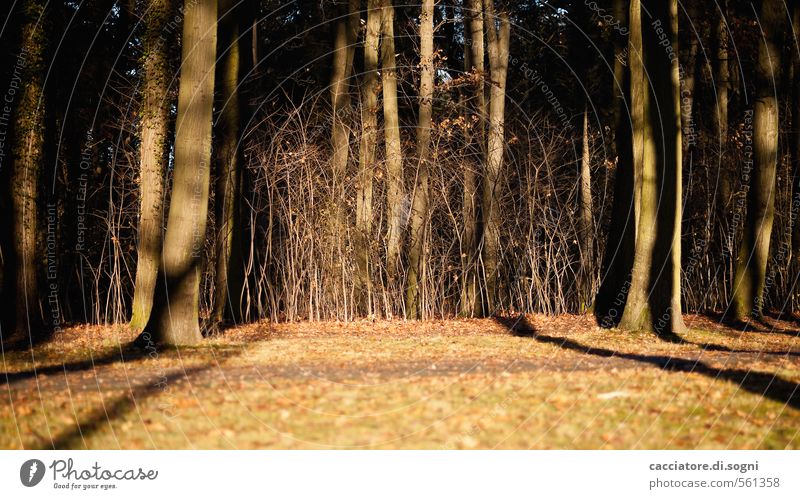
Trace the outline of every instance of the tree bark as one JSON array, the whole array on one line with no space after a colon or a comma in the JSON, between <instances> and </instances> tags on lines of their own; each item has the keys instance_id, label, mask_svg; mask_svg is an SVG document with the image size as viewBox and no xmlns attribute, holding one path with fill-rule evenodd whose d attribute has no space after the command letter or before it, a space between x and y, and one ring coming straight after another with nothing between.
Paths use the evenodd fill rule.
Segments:
<instances>
[{"instance_id":1,"label":"tree bark","mask_svg":"<svg viewBox=\"0 0 800 499\"><path fill-rule=\"evenodd\" d=\"M579 284L581 301L580 306L581 313L589 309L591 300L594 276L594 270L593 243L594 239L593 226L593 213L591 191L590 148L588 102L584 106L582 133L582 150L579 180L579 224L578 231L581 261L580 280Z\"/></svg>"},{"instance_id":2,"label":"tree bark","mask_svg":"<svg viewBox=\"0 0 800 499\"><path fill-rule=\"evenodd\" d=\"M652 331L667 339L676 339L676 335L684 330L681 312L680 277L681 171L682 148L679 68L677 58L677 1L650 0L643 3L650 16L646 21L642 19L638 0L632 0L631 5L631 66L632 74L631 91L634 101L634 126L642 121L641 180L639 203L640 209L631 286L620 325L622 329ZM669 41L669 46L662 45L664 40Z\"/></svg>"},{"instance_id":3,"label":"tree bark","mask_svg":"<svg viewBox=\"0 0 800 499\"><path fill-rule=\"evenodd\" d=\"M144 33L142 39L143 48L142 71L143 86L142 93L140 160L140 215L138 237L136 278L130 326L139 332L146 324L152 308L162 246L165 175L167 161L169 125L169 114L172 101L169 91L169 84L172 79L172 70L170 62L170 48L173 41L166 26L174 18L175 6L173 0L147 0Z\"/></svg>"},{"instance_id":4,"label":"tree bark","mask_svg":"<svg viewBox=\"0 0 800 499\"><path fill-rule=\"evenodd\" d=\"M387 272L390 282L396 282L399 275L400 261L400 249L403 214L403 162L399 124L397 85L397 75L394 33L394 8L392 0L383 0L382 15L382 34L381 55L386 156L387 184L387 208L388 212L386 260L387 264Z\"/></svg>"},{"instance_id":5,"label":"tree bark","mask_svg":"<svg viewBox=\"0 0 800 499\"><path fill-rule=\"evenodd\" d=\"M375 169L378 124L377 120L379 84L378 73L379 46L381 26L381 0L368 0L367 22L364 45L364 78L361 97L361 114L362 126L359 153L359 170L357 182L356 233L357 242L356 247L357 282L359 297L359 307L369 315L373 314L370 265L372 252L371 248L373 216L373 177Z\"/></svg>"},{"instance_id":6,"label":"tree bark","mask_svg":"<svg viewBox=\"0 0 800 499\"><path fill-rule=\"evenodd\" d=\"M236 263L234 259L241 260L241 238L240 215L237 206L241 185L241 158L240 154L241 126L241 99L239 88L245 39L240 40L241 8L237 8L234 0L221 0L217 50L219 57L216 67L216 84L219 88L219 115L215 124L217 128L216 137L218 142L215 148L217 174L215 188L216 252L216 262L214 297L214 306L211 317L212 328L216 329L224 322L227 316L236 319L241 317L240 297L241 293L240 278L232 268Z\"/></svg>"},{"instance_id":7,"label":"tree bark","mask_svg":"<svg viewBox=\"0 0 800 499\"><path fill-rule=\"evenodd\" d=\"M614 39L615 53L615 81L613 89L614 101L614 144L616 155L616 169L614 177L614 197L612 203L611 223L609 229L603 262L603 267L599 290L594 305L594 310L598 323L603 327L612 327L617 325L621 317L627 297L633 264L637 214L638 210L634 194L635 178L639 176L634 164L632 138L632 129L633 121L642 118L632 105L631 94L631 61L638 53L632 57L628 39L632 30L639 28L628 22L628 9L625 0L614 0L614 15L619 21L625 32L617 32ZM637 76L641 78L641 67L637 65ZM638 45L639 52L642 46Z\"/></svg>"},{"instance_id":8,"label":"tree bark","mask_svg":"<svg viewBox=\"0 0 800 499\"><path fill-rule=\"evenodd\" d=\"M33 341L36 337L42 335L44 323L39 285L39 280L43 275L41 264L42 249L37 242L39 235L40 190L43 158L45 117L45 99L43 90L45 65L46 31L45 27L46 3L40 0L26 0L18 7L22 24L20 32L20 52L11 74L11 85L18 89L16 107L13 113L13 131L11 140L10 215L10 252L6 266L7 275L3 275L4 295L3 306L5 310L2 334L4 339Z\"/></svg>"},{"instance_id":9,"label":"tree bark","mask_svg":"<svg viewBox=\"0 0 800 499\"><path fill-rule=\"evenodd\" d=\"M433 41L434 35L434 0L423 0L421 5L420 26L420 67L419 112L417 130L417 153L418 169L412 204L408 278L407 289L407 316L413 318L422 318L422 299L419 281L424 275L424 245L425 227L428 217L428 185L434 81Z\"/></svg>"},{"instance_id":10,"label":"tree bark","mask_svg":"<svg viewBox=\"0 0 800 499\"><path fill-rule=\"evenodd\" d=\"M181 76L179 88L176 128L173 190L169 209L167 226L153 309L148 324L140 338L146 341L174 345L194 344L202 339L198 323L199 305L200 263L205 240L209 193L209 177L211 154L212 118L217 30L217 0L204 0L194 3L187 0L185 5L182 41Z\"/></svg>"},{"instance_id":11,"label":"tree bark","mask_svg":"<svg viewBox=\"0 0 800 499\"><path fill-rule=\"evenodd\" d=\"M483 292L483 315L494 314L497 301L497 286L499 266L500 218L498 203L502 186L501 179L505 144L504 137L504 117L505 95L510 37L510 22L506 12L495 15L493 0L485 0L486 21L491 80L489 106L489 120L486 169L483 180L482 199L482 215L483 229L482 246L483 274L485 285Z\"/></svg>"},{"instance_id":12,"label":"tree bark","mask_svg":"<svg viewBox=\"0 0 800 499\"><path fill-rule=\"evenodd\" d=\"M733 292L733 311L736 319L744 321L753 316L760 316L762 312L770 241L774 216L775 188L777 165L779 115L776 93L776 82L780 80L781 56L781 30L785 29L781 20L786 10L781 0L764 0L761 11L760 24L762 39L759 44L756 72L755 97L753 121L753 142L754 158L751 185L747 194L747 210L743 237L739 250Z\"/></svg>"},{"instance_id":13,"label":"tree bark","mask_svg":"<svg viewBox=\"0 0 800 499\"><path fill-rule=\"evenodd\" d=\"M469 0L464 30L470 34L465 47L465 71L474 73L476 80L474 102L470 107L477 119L474 124L474 135L470 136L479 144L480 154L476 155L478 159L477 171L466 164L464 170L464 186L462 207L463 221L463 229L461 255L461 267L462 271L460 309L461 315L468 317L481 314L481 305L478 294L478 282L477 266L479 259L478 237L479 233L478 221L479 183L478 171L484 170L482 164L485 148L486 109L485 86L484 12L482 0Z\"/></svg>"}]
</instances>

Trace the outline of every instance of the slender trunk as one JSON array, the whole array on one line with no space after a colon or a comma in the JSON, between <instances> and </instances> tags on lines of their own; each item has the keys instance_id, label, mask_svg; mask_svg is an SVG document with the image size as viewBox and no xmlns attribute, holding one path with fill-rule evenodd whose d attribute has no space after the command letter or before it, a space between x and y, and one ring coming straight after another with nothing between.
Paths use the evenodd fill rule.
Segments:
<instances>
[{"instance_id":1,"label":"slender trunk","mask_svg":"<svg viewBox=\"0 0 800 499\"><path fill-rule=\"evenodd\" d=\"M383 0L382 17L382 31L383 35L381 50L384 118L386 152L388 225L387 230L387 273L391 282L396 282L399 272L400 247L403 215L403 163L399 125L394 30L394 8L391 0Z\"/></svg>"},{"instance_id":2,"label":"slender trunk","mask_svg":"<svg viewBox=\"0 0 800 499\"><path fill-rule=\"evenodd\" d=\"M635 56L631 57L628 36L631 30L638 28L628 22L628 11L625 0L614 0L614 15L626 31L615 33L615 81L613 89L614 101L614 145L616 153L616 170L614 176L614 194L610 226L604 255L602 276L594 308L595 315L601 327L614 327L621 317L630 285L631 271L633 266L637 213L638 209L634 200L635 176L632 137L632 125L635 119L641 124L641 116L636 112L636 108L628 107L633 104L630 97L631 75L630 64ZM641 79L640 66L636 72Z\"/></svg>"},{"instance_id":3,"label":"slender trunk","mask_svg":"<svg viewBox=\"0 0 800 499\"><path fill-rule=\"evenodd\" d=\"M766 280L766 272L774 214L777 162L779 116L776 87L781 67L781 31L784 27L782 21L785 10L781 0L763 0L759 26L763 32L759 46L756 72L755 99L753 118L753 144L754 156L751 186L747 194L747 211L743 236L739 251L733 291L733 312L738 320L747 320L752 316L761 316Z\"/></svg>"},{"instance_id":4,"label":"slender trunk","mask_svg":"<svg viewBox=\"0 0 800 499\"><path fill-rule=\"evenodd\" d=\"M586 102L583 114L582 141L582 152L580 168L579 197L579 237L581 257L580 285L581 301L581 311L587 310L590 305L594 276L593 259L593 244L594 238L593 229L592 200L591 193L590 150L588 104Z\"/></svg>"},{"instance_id":5,"label":"slender trunk","mask_svg":"<svg viewBox=\"0 0 800 499\"><path fill-rule=\"evenodd\" d=\"M634 124L642 123L641 178L640 209L631 286L620 325L623 329L653 331L670 340L685 329L681 313L680 285L681 162L682 150L679 66L674 54L678 53L677 40L677 1L650 0L643 3L650 15L646 29L642 23L639 0L632 0L631 5L631 63L632 77L631 92L634 102ZM669 50L662 45L664 39L670 42Z\"/></svg>"},{"instance_id":6,"label":"slender trunk","mask_svg":"<svg viewBox=\"0 0 800 499\"><path fill-rule=\"evenodd\" d=\"M241 308L238 304L241 291L238 284L238 276L234 276L231 268L234 256L241 259L240 244L241 231L237 203L240 195L241 177L240 141L241 115L241 99L239 93L239 77L241 73L241 53L244 42L239 40L241 12L234 5L234 0L222 0L220 5L217 49L219 57L216 67L216 84L219 88L219 115L215 124L217 128L216 137L218 142L215 147L217 175L215 188L216 250L216 265L214 295L214 305L210 322L214 329L224 322L227 309L229 317L240 317Z\"/></svg>"},{"instance_id":7,"label":"slender trunk","mask_svg":"<svg viewBox=\"0 0 800 499\"><path fill-rule=\"evenodd\" d=\"M505 94L510 36L510 22L507 14L503 12L495 16L493 0L486 0L485 4L487 21L485 26L487 31L491 81L489 105L489 120L486 169L483 180L482 199L481 207L483 227L482 248L483 274L485 285L483 292L483 315L494 314L497 301L497 290L500 236L500 214L498 204L502 186L503 155L505 146L504 135L504 118Z\"/></svg>"},{"instance_id":8,"label":"slender trunk","mask_svg":"<svg viewBox=\"0 0 800 499\"><path fill-rule=\"evenodd\" d=\"M480 302L478 298L477 272L478 254L478 194L479 181L477 170L465 164L464 174L463 209L463 231L461 257L462 280L461 285L460 311L463 316L480 315ZM472 137L479 145L481 153L475 156L482 159L485 146L486 111L485 82L484 18L482 0L470 0L466 12L465 32L469 33L468 45L465 46L465 71L474 73L476 79L474 104L470 108L474 110L477 119L474 124ZM483 170L482 165L478 165L478 171Z\"/></svg>"},{"instance_id":9,"label":"slender trunk","mask_svg":"<svg viewBox=\"0 0 800 499\"><path fill-rule=\"evenodd\" d=\"M169 114L172 103L169 91L169 83L172 79L170 59L171 41L167 24L173 19L175 8L173 0L149 0L146 7L145 30L142 41L143 47L142 75L143 81L140 156L140 215L138 237L136 278L130 326L139 332L147 322L151 311L162 246L163 230L163 210L169 127Z\"/></svg>"},{"instance_id":10,"label":"slender trunk","mask_svg":"<svg viewBox=\"0 0 800 499\"><path fill-rule=\"evenodd\" d=\"M173 188L153 309L148 324L141 338L146 341L176 345L197 343L202 339L198 321L199 307L200 264L205 238L208 207L214 84L214 68L216 53L217 0L204 0L194 3L186 0L182 40L181 76L179 88L176 128Z\"/></svg>"},{"instance_id":11,"label":"slender trunk","mask_svg":"<svg viewBox=\"0 0 800 499\"><path fill-rule=\"evenodd\" d=\"M345 230L344 205L344 185L350 150L350 122L348 124L351 99L350 92L350 80L358 32L359 17L358 13L360 2L356 0L350 0L347 14L339 18L335 26L335 32L332 75L330 87L332 114L332 154L331 161L332 187L329 203L328 239L330 249L336 253L335 260L340 261L341 237Z\"/></svg>"},{"instance_id":12,"label":"slender trunk","mask_svg":"<svg viewBox=\"0 0 800 499\"><path fill-rule=\"evenodd\" d=\"M699 33L694 32L696 30L689 28L689 45L686 54L685 66L683 68L681 95L681 125L683 133L683 141L684 153L688 154L691 161L691 149L695 142L695 127L693 115L694 99L696 76L697 58L699 43ZM699 31L699 26L700 20L697 14L697 1L685 2L687 18L694 24L695 28Z\"/></svg>"},{"instance_id":13,"label":"slender trunk","mask_svg":"<svg viewBox=\"0 0 800 499\"><path fill-rule=\"evenodd\" d=\"M433 22L434 8L434 0L422 0L420 23L420 65L419 112L417 131L417 151L418 171L412 206L411 221L411 233L409 253L409 270L407 288L407 296L408 318L422 318L422 304L419 281L424 274L424 231L428 215L428 185L432 115L434 76L433 46L434 30Z\"/></svg>"},{"instance_id":14,"label":"slender trunk","mask_svg":"<svg viewBox=\"0 0 800 499\"><path fill-rule=\"evenodd\" d=\"M377 142L377 121L379 85L378 70L379 45L381 25L381 10L380 0L369 0L364 47L364 78L361 97L361 114L362 126L359 153L359 170L357 182L356 233L357 242L356 246L357 282L359 289L359 307L369 315L373 314L371 299L371 273L370 264L372 251L373 197L373 179L375 165Z\"/></svg>"},{"instance_id":15,"label":"slender trunk","mask_svg":"<svg viewBox=\"0 0 800 499\"><path fill-rule=\"evenodd\" d=\"M37 243L39 232L40 189L44 142L44 103L43 82L45 66L44 56L46 40L45 21L45 2L38 0L26 0L18 7L23 24L20 33L20 51L11 75L11 84L18 88L16 107L13 116L13 133L11 143L11 162L10 191L10 239L9 252L4 279L4 323L1 331L4 339L31 340L42 333L43 321L38 282L42 275L41 262L41 248Z\"/></svg>"}]
</instances>

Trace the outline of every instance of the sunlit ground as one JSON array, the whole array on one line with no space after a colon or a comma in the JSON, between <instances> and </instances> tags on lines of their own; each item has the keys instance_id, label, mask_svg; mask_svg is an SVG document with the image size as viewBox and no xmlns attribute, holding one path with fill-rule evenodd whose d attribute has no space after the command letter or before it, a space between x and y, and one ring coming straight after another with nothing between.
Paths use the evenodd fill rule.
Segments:
<instances>
[{"instance_id":1,"label":"sunlit ground","mask_svg":"<svg viewBox=\"0 0 800 499\"><path fill-rule=\"evenodd\" d=\"M591 317L568 316L556 317L530 316L525 319L419 322L256 324L235 328L197 348L152 352L132 350L126 346L134 337L123 328L77 327L32 351L5 351L1 363L0 448L476 448L800 448L800 324L769 319L746 332L720 326L713 318L686 317L691 328L681 344L668 343L650 335L599 329Z\"/></svg>"}]
</instances>

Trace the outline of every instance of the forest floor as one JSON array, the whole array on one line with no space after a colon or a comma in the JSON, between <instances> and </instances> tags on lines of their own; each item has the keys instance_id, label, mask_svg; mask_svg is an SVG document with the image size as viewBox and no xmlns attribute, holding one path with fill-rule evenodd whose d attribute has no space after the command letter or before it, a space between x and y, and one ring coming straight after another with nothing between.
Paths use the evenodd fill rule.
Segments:
<instances>
[{"instance_id":1,"label":"forest floor","mask_svg":"<svg viewBox=\"0 0 800 499\"><path fill-rule=\"evenodd\" d=\"M237 327L194 348L142 352L128 347L133 335L121 327L76 326L30 351L2 351L0 422L0 448L458 448L800 448L800 322L768 319L744 331L723 326L708 316L686 316L689 330L678 343L664 341L652 335L600 329L589 316L530 316L513 319L278 324L260 323Z\"/></svg>"}]
</instances>

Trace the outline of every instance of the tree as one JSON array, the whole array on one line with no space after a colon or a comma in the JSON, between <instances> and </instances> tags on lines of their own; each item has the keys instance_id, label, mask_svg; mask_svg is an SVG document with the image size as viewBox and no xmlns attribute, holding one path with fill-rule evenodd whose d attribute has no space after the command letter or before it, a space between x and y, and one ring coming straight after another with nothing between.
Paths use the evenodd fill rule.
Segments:
<instances>
[{"instance_id":1,"label":"tree","mask_svg":"<svg viewBox=\"0 0 800 499\"><path fill-rule=\"evenodd\" d=\"M46 36L46 2L39 0L24 0L18 7L22 25L20 36L20 50L11 80L12 87L19 90L13 116L13 133L11 141L10 216L10 239L8 259L5 263L6 272L3 276L5 318L1 333L4 339L32 339L41 333L41 328L44 324L40 306L41 301L39 280L42 276L42 247L36 242L39 236L40 190L44 143L45 109L44 83Z\"/></svg>"},{"instance_id":2,"label":"tree","mask_svg":"<svg viewBox=\"0 0 800 499\"><path fill-rule=\"evenodd\" d=\"M785 27L782 20L786 10L781 0L763 0L759 22L763 42L759 44L755 83L755 97L753 115L753 146L754 156L751 186L747 194L747 211L743 235L738 255L733 290L733 313L736 319L745 321L752 317L761 315L766 281L766 271L769 255L769 248L775 209L775 185L777 166L779 116L776 82L780 80L782 36L781 32Z\"/></svg>"},{"instance_id":3,"label":"tree","mask_svg":"<svg viewBox=\"0 0 800 499\"><path fill-rule=\"evenodd\" d=\"M614 0L613 9L614 17L618 19L621 27L614 34L614 80L612 90L613 97L614 137L613 145L616 159L611 217L612 222L608 232L600 285L594 305L594 312L599 324L605 328L617 325L621 317L629 288L633 264L636 227L638 209L634 197L635 178L639 174L634 172L632 133L633 120L642 118L632 107L630 92L631 77L630 64L632 58L628 48L628 38L631 28L636 28L628 22L628 10L625 0Z\"/></svg>"},{"instance_id":4,"label":"tree","mask_svg":"<svg viewBox=\"0 0 800 499\"><path fill-rule=\"evenodd\" d=\"M212 120L217 31L217 0L201 0L195 3L187 0L185 4L182 43L182 51L175 140L174 181L154 303L145 334L149 333L152 342L176 345L198 343L202 338L199 327L199 303L200 265L206 233L209 193Z\"/></svg>"},{"instance_id":5,"label":"tree","mask_svg":"<svg viewBox=\"0 0 800 499\"><path fill-rule=\"evenodd\" d=\"M502 173L505 144L504 134L505 120L505 95L510 37L510 24L507 12L495 13L493 0L485 0L487 43L489 55L491 81L490 85L489 118L486 169L483 181L482 207L483 235L482 248L483 270L485 282L483 314L493 314L496 301L499 259L500 229L499 210L497 206L502 186Z\"/></svg>"},{"instance_id":6,"label":"tree","mask_svg":"<svg viewBox=\"0 0 800 499\"><path fill-rule=\"evenodd\" d=\"M476 271L479 254L478 240L479 232L478 222L479 180L476 170L467 165L464 169L462 206L463 226L461 256L461 285L460 312L464 317L480 314L481 306L478 295L478 276ZM479 158L483 157L485 149L486 109L485 76L484 21L483 0L468 0L464 30L470 34L465 40L465 71L473 74L476 81L474 103L469 107L476 117L472 137L479 145ZM477 170L483 170L482 164ZM467 123L468 131L471 124Z\"/></svg>"},{"instance_id":7,"label":"tree","mask_svg":"<svg viewBox=\"0 0 800 499\"><path fill-rule=\"evenodd\" d=\"M421 318L422 312L419 280L424 274L424 246L425 226L428 214L428 183L434 83L434 53L433 49L434 27L434 0L422 0L420 19L420 65L419 110L417 130L417 157L418 167L412 205L407 296L408 317Z\"/></svg>"},{"instance_id":8,"label":"tree","mask_svg":"<svg viewBox=\"0 0 800 499\"><path fill-rule=\"evenodd\" d=\"M377 138L377 120L379 84L378 69L379 46L381 26L381 0L368 0L367 22L364 43L364 79L361 95L361 135L359 153L359 167L357 183L356 230L356 279L359 291L360 308L366 311L368 315L372 313L371 294L371 273L370 268L371 240L373 217L373 178L376 158Z\"/></svg>"},{"instance_id":9,"label":"tree","mask_svg":"<svg viewBox=\"0 0 800 499\"><path fill-rule=\"evenodd\" d=\"M142 85L141 136L139 149L140 163L140 211L138 235L136 276L130 326L135 330L141 330L147 322L152 308L163 238L163 217L165 190L165 176L167 161L170 107L173 105L169 87L172 77L172 70L170 62L171 31L166 27L173 20L175 9L174 0L147 0L145 7L144 32L142 36Z\"/></svg>"},{"instance_id":10,"label":"tree","mask_svg":"<svg viewBox=\"0 0 800 499\"><path fill-rule=\"evenodd\" d=\"M244 70L243 60L247 52L246 38L241 36L241 27L245 5L232 0L222 0L219 15L217 52L219 56L216 66L216 85L219 89L219 115L215 124L217 128L215 150L217 173L215 190L216 210L216 266L214 292L214 306L211 318L212 326L216 327L225 320L227 310L233 318L241 317L241 307L238 303L241 292L241 286L237 260L241 262L241 219L238 206L241 190L241 142L242 99L239 88Z\"/></svg>"},{"instance_id":11,"label":"tree","mask_svg":"<svg viewBox=\"0 0 800 499\"><path fill-rule=\"evenodd\" d=\"M381 56L383 95L384 127L386 154L387 188L387 208L388 212L386 257L387 271L390 281L395 281L398 277L403 213L403 158L401 144L397 90L397 74L394 32L394 8L392 0L383 0L382 11L382 33Z\"/></svg>"},{"instance_id":12,"label":"tree","mask_svg":"<svg viewBox=\"0 0 800 499\"><path fill-rule=\"evenodd\" d=\"M620 325L621 329L653 331L663 337L672 339L684 329L681 311L680 276L681 174L682 150L679 73L677 54L677 1L648 0L642 3L651 17L646 25L641 15L640 1L632 0L630 12L630 48L632 111L635 131L641 130L641 138L634 134L634 158L635 170L640 172L638 204L639 211L632 279Z\"/></svg>"}]
</instances>

